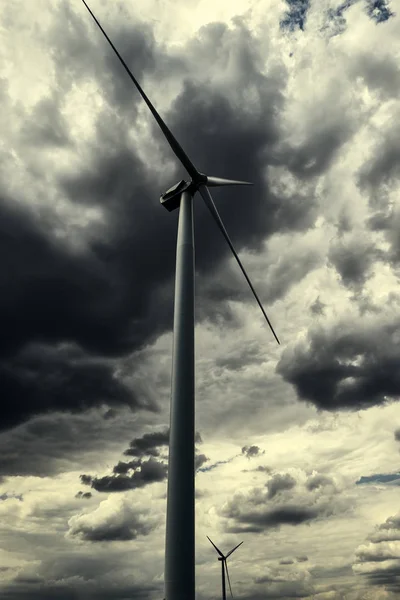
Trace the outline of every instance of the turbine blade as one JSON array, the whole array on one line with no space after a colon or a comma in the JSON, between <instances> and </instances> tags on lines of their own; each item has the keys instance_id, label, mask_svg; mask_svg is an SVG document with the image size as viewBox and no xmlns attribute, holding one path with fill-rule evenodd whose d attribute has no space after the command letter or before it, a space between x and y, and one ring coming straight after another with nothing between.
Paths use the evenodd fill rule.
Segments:
<instances>
[{"instance_id":1,"label":"turbine blade","mask_svg":"<svg viewBox=\"0 0 400 600\"><path fill-rule=\"evenodd\" d=\"M217 547L208 536L206 536L214 547L218 553L223 559L225 558L221 551L217 548Z\"/></svg>"},{"instance_id":2,"label":"turbine blade","mask_svg":"<svg viewBox=\"0 0 400 600\"><path fill-rule=\"evenodd\" d=\"M136 87L153 115L169 144L175 155L180 161L188 173L193 178L198 178L199 173L191 161L158 113L125 62L112 42L86 2L83 0L82 1L114 51L128 75Z\"/></svg>"},{"instance_id":3,"label":"turbine blade","mask_svg":"<svg viewBox=\"0 0 400 600\"><path fill-rule=\"evenodd\" d=\"M227 559L239 546L243 544L243 541L242 541L229 552L228 553L226 556Z\"/></svg>"},{"instance_id":4,"label":"turbine blade","mask_svg":"<svg viewBox=\"0 0 400 600\"><path fill-rule=\"evenodd\" d=\"M278 344L281 344L264 309L258 296L237 254L225 228L207 186L203 184L199 186L199 191L204 200L216 223L226 240L242 272L245 277L262 312Z\"/></svg>"},{"instance_id":5,"label":"turbine blade","mask_svg":"<svg viewBox=\"0 0 400 600\"><path fill-rule=\"evenodd\" d=\"M229 587L231 595L232 599L233 597L233 595L231 585L229 574L228 568L226 560L224 562L227 576Z\"/></svg>"},{"instance_id":6,"label":"turbine blade","mask_svg":"<svg viewBox=\"0 0 400 600\"><path fill-rule=\"evenodd\" d=\"M251 182L249 182L238 180L233 180L216 177L206 175L207 179L205 183L207 186L212 187L220 186L235 185L255 185Z\"/></svg>"}]
</instances>

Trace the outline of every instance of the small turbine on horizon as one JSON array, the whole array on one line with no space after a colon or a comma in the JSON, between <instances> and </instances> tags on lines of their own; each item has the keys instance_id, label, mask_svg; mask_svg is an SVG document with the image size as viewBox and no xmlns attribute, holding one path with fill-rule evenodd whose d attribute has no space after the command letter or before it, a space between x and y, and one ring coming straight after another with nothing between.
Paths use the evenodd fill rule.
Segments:
<instances>
[{"instance_id":1,"label":"small turbine on horizon","mask_svg":"<svg viewBox=\"0 0 400 600\"><path fill-rule=\"evenodd\" d=\"M190 177L190 181L181 180L161 195L160 202L168 211L179 210L176 262L174 308L172 378L170 413L170 427L167 504L165 556L165 600L195 600L195 593L195 403L194 320L194 272L193 196L199 192L235 258L277 342L280 343L257 294L233 246L208 188L229 185L253 185L249 182L210 176L198 171L158 113L86 2L82 0L84 4L116 55L157 122L172 150Z\"/></svg>"},{"instance_id":2,"label":"small turbine on horizon","mask_svg":"<svg viewBox=\"0 0 400 600\"><path fill-rule=\"evenodd\" d=\"M228 568L227 563L227 559L243 542L241 542L225 555L224 555L209 537L210 536L206 536L215 549L219 555L218 560L221 561L222 573L222 600L226 600L226 593L225 572L226 569L226 574L228 581L231 596L233 599L233 595L230 580Z\"/></svg>"}]
</instances>

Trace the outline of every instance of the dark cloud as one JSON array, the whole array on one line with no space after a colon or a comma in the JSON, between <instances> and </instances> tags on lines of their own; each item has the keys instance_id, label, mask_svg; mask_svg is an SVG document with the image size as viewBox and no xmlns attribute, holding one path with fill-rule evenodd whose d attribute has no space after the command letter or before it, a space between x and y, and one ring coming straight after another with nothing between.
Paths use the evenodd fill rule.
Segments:
<instances>
[{"instance_id":1,"label":"dark cloud","mask_svg":"<svg viewBox=\"0 0 400 600\"><path fill-rule=\"evenodd\" d=\"M298 28L302 31L304 30L308 10L310 6L310 0L286 0L286 4L288 5L288 9L285 15L284 19L281 20L280 25L281 29L292 31Z\"/></svg>"},{"instance_id":2,"label":"dark cloud","mask_svg":"<svg viewBox=\"0 0 400 600\"><path fill-rule=\"evenodd\" d=\"M16 499L20 501L23 501L23 495L21 494L10 494L7 492L5 492L0 495L0 501L5 501L11 499Z\"/></svg>"},{"instance_id":3,"label":"dark cloud","mask_svg":"<svg viewBox=\"0 0 400 600\"><path fill-rule=\"evenodd\" d=\"M196 452L195 459L195 466L196 472L198 469L199 471L201 467L205 462L209 461L209 459L206 455L202 454L197 454Z\"/></svg>"},{"instance_id":4,"label":"dark cloud","mask_svg":"<svg viewBox=\"0 0 400 600\"><path fill-rule=\"evenodd\" d=\"M308 561L308 557L306 556L298 556L297 558L296 556L296 561L299 562L304 562Z\"/></svg>"},{"instance_id":5,"label":"dark cloud","mask_svg":"<svg viewBox=\"0 0 400 600\"><path fill-rule=\"evenodd\" d=\"M39 477L52 476L62 473L67 469L76 470L77 465L88 465L93 463L88 454L94 453L99 456L104 450L105 445L114 443L117 438L125 439L132 434L123 419L130 420L130 409L125 409L126 413L121 414L122 418L115 421L111 429L108 421L104 421L101 415L101 409L93 409L83 413L57 412L33 418L29 421L5 432L0 435L0 473L2 477L31 475Z\"/></svg>"},{"instance_id":6,"label":"dark cloud","mask_svg":"<svg viewBox=\"0 0 400 600\"><path fill-rule=\"evenodd\" d=\"M360 485L370 483L385 484L389 484L400 485L400 472L395 473L385 474L383 473L379 474L375 474L368 476L362 476L356 481L356 485Z\"/></svg>"},{"instance_id":7,"label":"dark cloud","mask_svg":"<svg viewBox=\"0 0 400 600\"><path fill-rule=\"evenodd\" d=\"M326 306L326 304L321 301L319 295L310 307L310 312L314 315L321 316L319 315L324 315L324 310Z\"/></svg>"},{"instance_id":8,"label":"dark cloud","mask_svg":"<svg viewBox=\"0 0 400 600\"><path fill-rule=\"evenodd\" d=\"M250 445L252 446L246 446L242 447L242 454L244 454L249 459L253 457L260 456L260 455L265 453L265 451L261 451L259 447L255 445Z\"/></svg>"},{"instance_id":9,"label":"dark cloud","mask_svg":"<svg viewBox=\"0 0 400 600\"><path fill-rule=\"evenodd\" d=\"M133 489L140 488L155 482L159 482L165 480L167 475L167 466L163 463L158 461L153 458L151 458L146 461L141 461L138 466L131 475L124 474L119 472L99 478L84 474L80 476L81 483L89 485L98 492L122 492Z\"/></svg>"},{"instance_id":10,"label":"dark cloud","mask_svg":"<svg viewBox=\"0 0 400 600\"><path fill-rule=\"evenodd\" d=\"M226 460L217 461L208 466L204 467L199 467L197 470L200 472L208 472L215 469L216 468L221 465L224 464L230 463L236 456Z\"/></svg>"},{"instance_id":11,"label":"dark cloud","mask_svg":"<svg viewBox=\"0 0 400 600\"><path fill-rule=\"evenodd\" d=\"M85 492L79 491L75 496L76 498L83 499L89 499L92 497L92 493L90 492Z\"/></svg>"},{"instance_id":12,"label":"dark cloud","mask_svg":"<svg viewBox=\"0 0 400 600\"><path fill-rule=\"evenodd\" d=\"M78 141L65 121L62 103L68 92L90 82L100 89L104 108L95 119L93 138L85 147L85 160L75 169L50 171L46 189L50 197L69 205L77 214L89 207L98 209L104 217L101 225L83 225L79 234L48 208L36 212L27 208L24 199L6 195L6 181L0 183L0 317L2 336L0 344L3 407L2 426L10 427L43 412L58 410L85 410L102 402L139 407L139 400L114 377L111 366L98 356L114 357L131 352L155 341L159 335L172 328L173 289L177 213L169 214L159 206L159 193L184 173L180 167L164 167L155 172L151 164L141 158L132 142L131 130L137 128L137 106L143 102L86 11L76 11L62 1L53 9L50 29L39 40L49 48L47 55L52 62L55 92L41 99L24 116L19 145L36 150L23 161L27 175L36 177L46 169L48 148L67 148L76 158ZM285 72L263 75L263 58L258 44L243 19L234 20L233 28L221 23L205 26L183 49L180 57L173 59L156 41L149 25L121 20L109 33L139 80L157 73L157 83L162 86L170 69L173 78L186 78L165 118L199 168L221 175L237 174L257 184L247 190L244 204L242 189L218 190L217 203L237 249L259 249L265 238L277 231L303 230L314 224L315 208L309 200L299 203L297 197L283 199L272 195L264 176L273 146L279 140L278 115L284 104ZM229 255L229 249L216 230L209 236L213 226L206 210L196 201L197 267L200 275L216 273ZM227 60L235 72L235 84L190 77L188 65L191 58L200 56L209 65L218 46L221 71ZM218 315L231 290L222 288L218 301L207 295L199 300L202 310L198 317L204 319ZM162 165L174 157L154 122L150 134L159 147ZM68 343L82 348L81 356L72 358L59 346ZM46 342L49 350L44 361L38 356L44 351L27 349ZM239 293L253 301L244 281ZM248 105L251 94L259 100L259 107ZM32 186L32 207L40 199ZM171 67L162 74L161 64Z\"/></svg>"},{"instance_id":13,"label":"dark cloud","mask_svg":"<svg viewBox=\"0 0 400 600\"><path fill-rule=\"evenodd\" d=\"M395 13L392 12L390 8L390 0L366 0L367 9L366 8L368 16L372 19L379 23L386 21L391 17L395 16Z\"/></svg>"},{"instance_id":14,"label":"dark cloud","mask_svg":"<svg viewBox=\"0 0 400 600\"><path fill-rule=\"evenodd\" d=\"M126 474L128 471L138 469L142 463L141 459L137 459L132 461L126 462L119 461L118 464L113 467L113 473L118 474Z\"/></svg>"},{"instance_id":15,"label":"dark cloud","mask_svg":"<svg viewBox=\"0 0 400 600\"><path fill-rule=\"evenodd\" d=\"M122 323L118 314L122 307L115 277L101 258L91 251L78 251L53 235L50 214L40 221L26 210L19 208L17 203L0 197L0 241L1 256L7 256L7 262L0 271L0 304L1 326L4 332L0 346L0 356L14 356L28 341L45 341L52 343L59 341L74 341L79 345L94 350L113 352L116 348L118 330Z\"/></svg>"},{"instance_id":16,"label":"dark cloud","mask_svg":"<svg viewBox=\"0 0 400 600\"><path fill-rule=\"evenodd\" d=\"M386 403L390 399L396 399L400 392L399 368L400 364L400 347L398 337L399 324L395 321L382 324L379 320L368 326L357 321L349 322L345 321L330 328L314 328L309 331L307 343L302 342L290 350L286 350L277 366L277 371L283 378L294 386L300 399L311 402L318 408L332 411L340 409L357 410Z\"/></svg>"},{"instance_id":17,"label":"dark cloud","mask_svg":"<svg viewBox=\"0 0 400 600\"><path fill-rule=\"evenodd\" d=\"M115 409L110 408L104 413L103 418L106 420L110 420L116 417L118 413L117 412Z\"/></svg>"},{"instance_id":18,"label":"dark cloud","mask_svg":"<svg viewBox=\"0 0 400 600\"><path fill-rule=\"evenodd\" d=\"M329 579L337 581L340 578L349 577L353 578L354 574L352 570L352 564L344 564L339 566L318 566L312 567L309 571L312 576L314 580L324 580Z\"/></svg>"},{"instance_id":19,"label":"dark cloud","mask_svg":"<svg viewBox=\"0 0 400 600\"><path fill-rule=\"evenodd\" d=\"M133 411L144 407L154 410L152 406L137 397L132 389L128 388L115 374L113 364L102 359L90 358L78 348L67 344L56 347L42 344L35 344L27 346L14 357L0 363L1 388L3 400L1 412L2 419L0 428L7 429L40 414L58 411L71 413L84 411L104 404L129 406Z\"/></svg>"},{"instance_id":20,"label":"dark cloud","mask_svg":"<svg viewBox=\"0 0 400 600\"><path fill-rule=\"evenodd\" d=\"M363 236L357 236L351 233L351 235L336 241L331 246L328 257L331 263L336 269L340 276L344 285L351 288L360 289L372 274L372 268L377 259L384 258L383 253L376 249L373 243Z\"/></svg>"},{"instance_id":21,"label":"dark cloud","mask_svg":"<svg viewBox=\"0 0 400 600\"><path fill-rule=\"evenodd\" d=\"M124 453L124 455L141 457L146 455L159 456L159 447L169 445L169 428L163 431L147 433L140 438L136 438L130 442L130 446Z\"/></svg>"},{"instance_id":22,"label":"dark cloud","mask_svg":"<svg viewBox=\"0 0 400 600\"><path fill-rule=\"evenodd\" d=\"M394 433L394 437L396 441L400 441L400 429L397 429Z\"/></svg>"},{"instance_id":23,"label":"dark cloud","mask_svg":"<svg viewBox=\"0 0 400 600\"><path fill-rule=\"evenodd\" d=\"M314 519L318 517L318 511L312 508L306 508L288 505L280 508L275 508L263 513L248 513L246 516L246 522L255 525L260 531L271 528L275 528L285 524L294 525L298 525Z\"/></svg>"},{"instance_id":24,"label":"dark cloud","mask_svg":"<svg viewBox=\"0 0 400 600\"><path fill-rule=\"evenodd\" d=\"M137 457L129 461L119 461L113 468L112 474L100 477L84 474L80 476L81 483L89 485L98 492L121 492L145 486L154 482L160 482L167 478L167 456L160 456L160 448L169 445L169 428L164 430L147 433L132 440L128 449L124 451L124 455ZM198 453L196 447L195 456L195 470L209 470L200 466L209 460L206 455ZM200 433L196 431L195 438L196 443L203 443ZM146 461L143 457L149 457Z\"/></svg>"},{"instance_id":25,"label":"dark cloud","mask_svg":"<svg viewBox=\"0 0 400 600\"><path fill-rule=\"evenodd\" d=\"M268 499L274 498L277 494L283 490L289 490L293 488L296 484L296 480L292 476L288 474L276 474L269 480L267 484L268 492Z\"/></svg>"},{"instance_id":26,"label":"dark cloud","mask_svg":"<svg viewBox=\"0 0 400 600\"><path fill-rule=\"evenodd\" d=\"M400 70L397 62L392 55L387 54L383 56L378 54L364 53L366 54L358 54L356 61L350 68L353 75L361 77L371 92L379 94L383 100L388 100L397 96L400 88ZM366 175L367 175L366 182L368 182L368 165ZM379 177L378 172L373 175ZM368 164L371 168L371 163Z\"/></svg>"},{"instance_id":27,"label":"dark cloud","mask_svg":"<svg viewBox=\"0 0 400 600\"><path fill-rule=\"evenodd\" d=\"M54 148L66 146L70 144L70 140L68 130L68 125L62 114L62 100L61 96L58 92L54 91L51 95L43 98L35 104L30 114L26 115L27 119L21 129L21 138L24 143L33 146L38 145L42 147L48 146Z\"/></svg>"},{"instance_id":28,"label":"dark cloud","mask_svg":"<svg viewBox=\"0 0 400 600\"><path fill-rule=\"evenodd\" d=\"M397 271L400 263L400 237L399 233L400 219L400 211L395 207L389 207L374 212L368 222L369 227L374 231L382 232L388 245L388 249L385 258L388 263ZM385 198L385 194L381 193L377 187L377 193L379 194L379 198ZM396 295L393 291L389 297L389 301L394 299Z\"/></svg>"},{"instance_id":29,"label":"dark cloud","mask_svg":"<svg viewBox=\"0 0 400 600\"><path fill-rule=\"evenodd\" d=\"M375 209L386 209L388 205L387 192L390 186L397 181L400 175L400 167L399 152L400 146L398 132L398 128L393 127L383 133L376 143L372 155L364 164L361 168L358 175L358 183L362 191L368 191L371 207Z\"/></svg>"},{"instance_id":30,"label":"dark cloud","mask_svg":"<svg viewBox=\"0 0 400 600\"><path fill-rule=\"evenodd\" d=\"M319 516L318 511L312 508L305 508L297 506L289 506L291 505L280 508L275 508L261 512L254 512L242 513L240 518L234 518L238 524L227 528L227 531L231 533L261 533L266 530L271 529L276 529L283 525L299 525L306 523L315 519ZM231 517L230 513L226 513L226 517Z\"/></svg>"},{"instance_id":31,"label":"dark cloud","mask_svg":"<svg viewBox=\"0 0 400 600\"><path fill-rule=\"evenodd\" d=\"M92 481L92 477L89 475L84 474L80 475L81 484L87 485L91 485Z\"/></svg>"},{"instance_id":32,"label":"dark cloud","mask_svg":"<svg viewBox=\"0 0 400 600\"><path fill-rule=\"evenodd\" d=\"M126 576L127 563L123 562L123 553L116 553L114 548L104 548L106 559L99 557L102 548L89 552L80 544L75 543L74 548L67 552L57 552L51 553L37 564L33 570L30 564L22 568L12 582L8 582L2 589L2 598L9 600L35 599L56 600L78 600L82 598L98 598L102 600L122 600L129 598L140 600L161 597L161 585L141 583L135 582L133 577ZM79 541L76 536L72 541Z\"/></svg>"},{"instance_id":33,"label":"dark cloud","mask_svg":"<svg viewBox=\"0 0 400 600\"><path fill-rule=\"evenodd\" d=\"M331 165L339 150L350 137L354 126L346 116L342 113L341 120L337 119L328 121L320 121L316 120L312 129L308 132L308 136L300 145L293 147L282 145L281 149L275 152L275 163L286 166L292 174L302 181L313 178L325 172Z\"/></svg>"},{"instance_id":34,"label":"dark cloud","mask_svg":"<svg viewBox=\"0 0 400 600\"><path fill-rule=\"evenodd\" d=\"M270 474L272 472L272 468L269 467L264 465L260 465L256 467L251 469L243 469L242 472L261 472Z\"/></svg>"}]
</instances>

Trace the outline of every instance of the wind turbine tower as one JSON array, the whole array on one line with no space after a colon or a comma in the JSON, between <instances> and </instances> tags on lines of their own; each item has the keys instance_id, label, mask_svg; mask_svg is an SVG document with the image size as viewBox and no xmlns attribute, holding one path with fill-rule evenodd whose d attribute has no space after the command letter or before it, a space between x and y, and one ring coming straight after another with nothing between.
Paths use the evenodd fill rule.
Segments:
<instances>
[{"instance_id":1,"label":"wind turbine tower","mask_svg":"<svg viewBox=\"0 0 400 600\"><path fill-rule=\"evenodd\" d=\"M195 413L194 314L194 255L193 200L195 193L199 192L234 256L277 342L278 338L227 233L208 188L229 185L253 185L249 182L227 179L206 175L196 168L160 116L86 2L82 0L84 4L116 55L157 122L172 150L190 177L189 181L181 180L165 192L159 201L169 212L179 208L176 262L174 308L174 329L170 422L165 559L165 600L195 600L195 486Z\"/></svg>"}]
</instances>

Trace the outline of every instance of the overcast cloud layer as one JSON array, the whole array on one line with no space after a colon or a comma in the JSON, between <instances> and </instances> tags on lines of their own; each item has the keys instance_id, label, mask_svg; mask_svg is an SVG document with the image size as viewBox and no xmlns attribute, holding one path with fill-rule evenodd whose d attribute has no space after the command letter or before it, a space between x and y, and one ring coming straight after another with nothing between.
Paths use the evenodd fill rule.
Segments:
<instances>
[{"instance_id":1,"label":"overcast cloud layer","mask_svg":"<svg viewBox=\"0 0 400 600\"><path fill-rule=\"evenodd\" d=\"M400 593L399 453L400 449L400 206L400 23L395 0L299 0L195 2L146 0L140 3L91 0L90 6L197 168L209 174L252 181L254 187L215 189L215 203L281 341L277 346L227 246L199 198L195 197L196 273L196 582L198 600L220 597L220 567L206 534L225 550L245 541L229 561L234 596L243 599L394 600ZM0 52L1 142L0 146L0 594L6 600L163 598L166 483L168 474L169 406L177 211L169 213L159 205L160 194L186 175L80 0L16 0L0 5L3 40Z\"/></svg>"}]
</instances>

